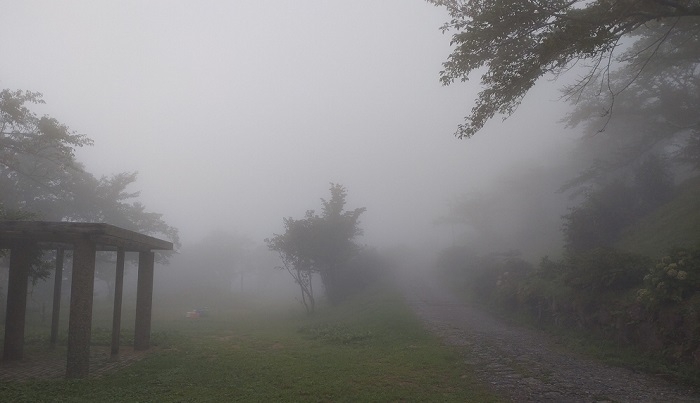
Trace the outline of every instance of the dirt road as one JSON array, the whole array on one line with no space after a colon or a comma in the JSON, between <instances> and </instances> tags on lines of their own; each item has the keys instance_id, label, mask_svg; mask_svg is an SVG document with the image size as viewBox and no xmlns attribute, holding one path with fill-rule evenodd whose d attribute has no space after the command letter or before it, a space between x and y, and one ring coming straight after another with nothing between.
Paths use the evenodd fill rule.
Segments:
<instances>
[{"instance_id":1,"label":"dirt road","mask_svg":"<svg viewBox=\"0 0 700 403\"><path fill-rule=\"evenodd\" d=\"M546 335L536 331L511 325L462 302L448 291L446 287L426 276L416 275L411 281L407 281L404 288L408 302L430 330L435 333L448 345L457 346L464 351L466 361L476 369L479 379L490 386L500 395L515 402L540 402L545 401L568 402L700 402L700 393L689 388L673 385L661 378L603 364L565 351L559 347Z\"/></svg>"}]
</instances>

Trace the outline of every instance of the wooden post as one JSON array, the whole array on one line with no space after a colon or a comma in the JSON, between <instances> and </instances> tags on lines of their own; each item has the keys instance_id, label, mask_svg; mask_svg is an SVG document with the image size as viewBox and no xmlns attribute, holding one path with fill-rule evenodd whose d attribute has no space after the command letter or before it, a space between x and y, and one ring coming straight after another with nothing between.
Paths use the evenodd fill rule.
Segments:
<instances>
[{"instance_id":1,"label":"wooden post","mask_svg":"<svg viewBox=\"0 0 700 403\"><path fill-rule=\"evenodd\" d=\"M154 258L155 256L153 252L148 251L139 253L137 292L134 346L134 350L148 350L150 343L151 316L154 270Z\"/></svg>"},{"instance_id":2,"label":"wooden post","mask_svg":"<svg viewBox=\"0 0 700 403\"><path fill-rule=\"evenodd\" d=\"M61 295L63 271L64 257L64 249L60 246L56 251L55 274L53 295L52 316L50 340L50 348L53 349L56 345L58 334L60 310Z\"/></svg>"},{"instance_id":3,"label":"wooden post","mask_svg":"<svg viewBox=\"0 0 700 403\"><path fill-rule=\"evenodd\" d=\"M116 270L115 277L114 303L113 312L112 336L111 347L111 357L113 358L117 357L119 353L120 333L123 286L123 279L125 259L125 252L123 248L119 248L117 252Z\"/></svg>"},{"instance_id":4,"label":"wooden post","mask_svg":"<svg viewBox=\"0 0 700 403\"><path fill-rule=\"evenodd\" d=\"M32 247L30 243L23 242L13 245L11 249L8 282L5 328L4 348L3 355L3 360L20 360L23 356L23 351L26 313L27 289Z\"/></svg>"},{"instance_id":5,"label":"wooden post","mask_svg":"<svg viewBox=\"0 0 700 403\"><path fill-rule=\"evenodd\" d=\"M75 243L73 258L73 271L72 275L69 322L66 377L71 378L81 378L89 375L90 344L95 266L96 247L92 241L83 240Z\"/></svg>"}]
</instances>

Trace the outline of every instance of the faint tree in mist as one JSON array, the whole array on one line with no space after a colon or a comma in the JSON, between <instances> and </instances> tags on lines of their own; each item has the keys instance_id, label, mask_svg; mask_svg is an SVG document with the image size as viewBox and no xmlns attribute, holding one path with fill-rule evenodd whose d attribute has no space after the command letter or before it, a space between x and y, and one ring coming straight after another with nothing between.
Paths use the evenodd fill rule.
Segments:
<instances>
[{"instance_id":1,"label":"faint tree in mist","mask_svg":"<svg viewBox=\"0 0 700 403\"><path fill-rule=\"evenodd\" d=\"M136 181L136 173L127 172L96 178L75 158L75 150L80 147L92 145L92 141L85 135L76 133L54 118L47 116L40 117L29 108L33 105L45 104L41 94L36 92L0 90L0 219L7 220L19 219L86 222L90 221L103 222L147 234L168 238L179 248L178 230L165 222L160 214L147 211L144 205L136 200L138 193L126 189ZM36 263L32 272L33 280L48 277L51 270L41 268L47 266ZM167 262L170 253L157 253L158 261Z\"/></svg>"},{"instance_id":2,"label":"faint tree in mist","mask_svg":"<svg viewBox=\"0 0 700 403\"><path fill-rule=\"evenodd\" d=\"M284 219L285 234L276 234L271 238L265 240L270 249L279 253L283 264L282 268L288 271L300 287L302 294L302 301L309 312L314 311L315 301L313 293L313 273L319 273L325 289L327 297L332 304L340 302L343 291L339 273L351 259L358 254L360 247L353 240L363 232L359 226L359 218L366 208L359 208L349 211L345 211L347 191L341 184L331 184L331 196L329 200L322 199L322 214L318 215L312 210L307 211L305 217L299 221L288 217Z\"/></svg>"}]
</instances>

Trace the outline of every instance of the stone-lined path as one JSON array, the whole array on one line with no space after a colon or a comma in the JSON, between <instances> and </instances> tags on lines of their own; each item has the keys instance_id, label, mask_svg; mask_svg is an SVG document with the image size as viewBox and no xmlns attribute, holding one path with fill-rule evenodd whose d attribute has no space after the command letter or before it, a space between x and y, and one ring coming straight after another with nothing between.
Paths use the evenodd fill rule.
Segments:
<instances>
[{"instance_id":1,"label":"stone-lined path","mask_svg":"<svg viewBox=\"0 0 700 403\"><path fill-rule=\"evenodd\" d=\"M546 334L508 324L461 301L449 292L446 287L426 276L417 276L405 285L406 297L410 305L431 331L435 333L447 344L463 349L467 363L474 368L480 380L491 387L504 398L516 402L700 402L700 393L690 388L674 385L660 378L622 368L612 367L562 350Z\"/></svg>"}]
</instances>

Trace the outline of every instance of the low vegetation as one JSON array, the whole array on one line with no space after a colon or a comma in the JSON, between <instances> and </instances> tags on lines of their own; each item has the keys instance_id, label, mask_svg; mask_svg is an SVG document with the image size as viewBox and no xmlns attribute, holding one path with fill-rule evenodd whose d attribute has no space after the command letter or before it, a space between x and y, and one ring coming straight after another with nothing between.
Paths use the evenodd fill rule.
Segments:
<instances>
[{"instance_id":1,"label":"low vegetation","mask_svg":"<svg viewBox=\"0 0 700 403\"><path fill-rule=\"evenodd\" d=\"M700 245L700 200L700 177L696 177L686 181L680 185L676 191L676 197L652 213L625 229L616 245L621 249L640 254L662 257L669 250L675 247L691 247Z\"/></svg>"},{"instance_id":2,"label":"low vegetation","mask_svg":"<svg viewBox=\"0 0 700 403\"><path fill-rule=\"evenodd\" d=\"M603 242L600 231L587 231L590 224L571 215L564 218L578 225L564 226L570 241L576 239L576 247L569 245L561 259L543 258L537 266L522 259L514 252L478 256L465 247L456 246L444 251L438 263L446 280L468 297L512 319L547 329L561 336L566 343L606 359L658 373L665 373L682 381L700 385L700 266L700 236L698 231L697 208L700 203L700 183L696 178L685 183L677 189L675 197L639 220L619 230L620 235ZM582 204L575 213L596 217L609 211L599 198L590 198L597 203ZM655 239L666 248L645 248L646 241ZM589 235L597 237L590 248L581 246ZM673 238L663 239L668 227L674 227ZM616 204L621 199L613 198Z\"/></svg>"},{"instance_id":3,"label":"low vegetation","mask_svg":"<svg viewBox=\"0 0 700 403\"><path fill-rule=\"evenodd\" d=\"M564 343L607 360L655 373L664 373L681 381L700 385L700 295L697 291L700 287L700 249L680 249L656 261L639 256L610 249L599 249L585 256L569 257L557 262L544 258L539 266L534 266L516 257L497 255L473 258L476 262L468 272L444 270L442 275L467 298L511 320L543 329L558 335Z\"/></svg>"},{"instance_id":4,"label":"low vegetation","mask_svg":"<svg viewBox=\"0 0 700 403\"><path fill-rule=\"evenodd\" d=\"M321 305L315 315L306 315L299 306L262 304L258 301L240 300L228 294L217 299L218 306L211 306L209 316L196 319L173 313L172 319L154 321L157 346L154 352L141 361L100 378L75 381L60 380L0 383L0 393L6 401L24 402L49 401L131 401L182 401L494 401L472 377L470 371L458 353L441 345L436 338L428 334L397 293L375 288L336 307ZM180 300L172 306L183 305ZM161 300L159 307L167 306Z\"/></svg>"}]
</instances>

